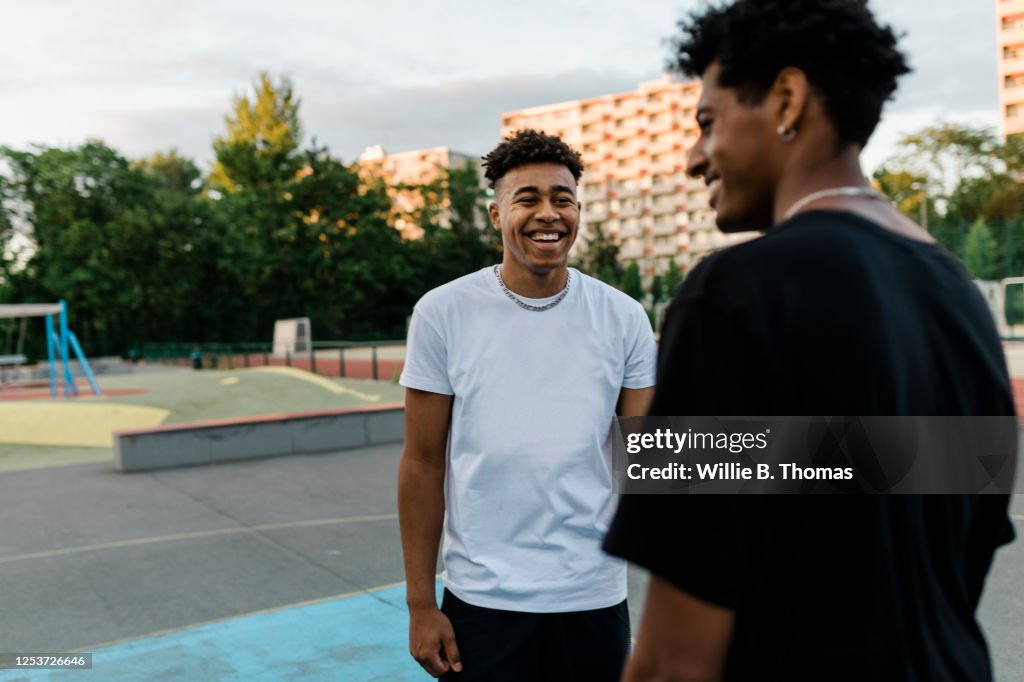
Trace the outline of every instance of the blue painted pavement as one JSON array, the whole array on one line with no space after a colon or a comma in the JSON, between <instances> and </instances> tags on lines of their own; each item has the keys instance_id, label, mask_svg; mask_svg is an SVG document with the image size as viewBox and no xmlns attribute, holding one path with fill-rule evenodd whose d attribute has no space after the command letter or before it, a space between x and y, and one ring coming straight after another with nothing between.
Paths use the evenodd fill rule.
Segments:
<instances>
[{"instance_id":1,"label":"blue painted pavement","mask_svg":"<svg viewBox=\"0 0 1024 682\"><path fill-rule=\"evenodd\" d=\"M194 681L217 680L329 680L333 682L412 681L422 682L432 679L409 657L407 641L408 618L405 603L405 585L209 623L92 650L94 664L92 670L26 671L0 670L0 681L43 680L73 681L94 679L106 682L182 680Z\"/></svg>"}]
</instances>

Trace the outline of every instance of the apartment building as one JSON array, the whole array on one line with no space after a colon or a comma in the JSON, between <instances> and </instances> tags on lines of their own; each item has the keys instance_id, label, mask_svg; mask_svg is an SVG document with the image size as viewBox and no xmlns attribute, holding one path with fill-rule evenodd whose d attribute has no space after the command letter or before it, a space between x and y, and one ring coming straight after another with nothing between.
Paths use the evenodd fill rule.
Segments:
<instances>
[{"instance_id":1,"label":"apartment building","mask_svg":"<svg viewBox=\"0 0 1024 682\"><path fill-rule=\"evenodd\" d=\"M1024 133L1024 0L995 0L996 4L999 92L999 98L1002 123L1002 131L1004 136Z\"/></svg>"},{"instance_id":2,"label":"apartment building","mask_svg":"<svg viewBox=\"0 0 1024 682\"><path fill-rule=\"evenodd\" d=\"M364 176L375 175L383 178L388 185L393 201L393 223L406 239L417 239L422 237L423 231L419 224L410 218L423 208L423 196L419 191L398 189L397 185L425 185L439 178L445 169L461 168L467 163L475 164L482 179L481 159L453 151L444 146L389 154L381 147L374 145L366 148L357 161ZM448 224L448 208L446 197L442 200L439 221L443 226Z\"/></svg>"},{"instance_id":3,"label":"apartment building","mask_svg":"<svg viewBox=\"0 0 1024 682\"><path fill-rule=\"evenodd\" d=\"M585 167L578 194L583 205L577 249L585 249L585 242L595 226L620 242L620 259L625 263L638 262L646 278L664 272L673 259L684 272L709 253L730 244L749 239L752 234L726 235L717 230L704 183L685 175L685 155L699 136L694 114L700 91L700 81L679 81L668 76L641 84L633 91L534 107L501 115L502 136L527 127L558 135L581 153Z\"/></svg>"}]
</instances>

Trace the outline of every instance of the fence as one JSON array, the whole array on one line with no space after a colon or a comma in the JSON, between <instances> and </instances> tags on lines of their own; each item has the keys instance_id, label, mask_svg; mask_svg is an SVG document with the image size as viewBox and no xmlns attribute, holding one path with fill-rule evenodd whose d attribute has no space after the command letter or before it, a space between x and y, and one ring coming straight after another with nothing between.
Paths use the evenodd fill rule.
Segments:
<instances>
[{"instance_id":1,"label":"fence","mask_svg":"<svg viewBox=\"0 0 1024 682\"><path fill-rule=\"evenodd\" d=\"M199 369L234 369L267 366L283 366L303 369L322 376L395 380L404 362L404 339L366 342L346 341L328 341L312 342L312 351L275 353L272 342L226 343L183 343L145 344L142 349L142 358L149 362L187 366Z\"/></svg>"}]
</instances>

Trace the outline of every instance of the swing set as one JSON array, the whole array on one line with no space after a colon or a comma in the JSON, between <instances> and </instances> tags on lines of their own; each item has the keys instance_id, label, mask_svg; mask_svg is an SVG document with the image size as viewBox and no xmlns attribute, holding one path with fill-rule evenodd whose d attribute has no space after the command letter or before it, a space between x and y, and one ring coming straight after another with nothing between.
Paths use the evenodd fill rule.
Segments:
<instances>
[{"instance_id":1,"label":"swing set","mask_svg":"<svg viewBox=\"0 0 1024 682\"><path fill-rule=\"evenodd\" d=\"M87 359L75 334L68 328L67 317L67 306L63 299L57 303L47 304L16 304L0 305L0 319L21 319L20 331L15 352L11 353L10 341L12 329L8 329L8 347L5 355L0 355L0 372L5 367L18 367L28 361L23 352L27 318L44 317L46 334L50 389L51 397L57 397L57 360L62 364L63 390L65 397L73 397L79 394L70 363L70 352L74 352L84 375L87 379L94 394L99 397L101 393ZM55 328L55 315L57 319Z\"/></svg>"}]
</instances>

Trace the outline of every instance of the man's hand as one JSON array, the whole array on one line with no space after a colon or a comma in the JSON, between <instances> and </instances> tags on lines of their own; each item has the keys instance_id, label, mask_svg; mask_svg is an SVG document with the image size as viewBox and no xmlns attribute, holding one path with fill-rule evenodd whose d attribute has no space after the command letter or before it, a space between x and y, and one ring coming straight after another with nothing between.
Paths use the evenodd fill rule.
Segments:
<instances>
[{"instance_id":1,"label":"man's hand","mask_svg":"<svg viewBox=\"0 0 1024 682\"><path fill-rule=\"evenodd\" d=\"M410 609L410 654L431 676L438 677L450 671L461 672L462 668L460 655L457 647L453 628L447 616L435 607L426 607Z\"/></svg>"}]
</instances>

